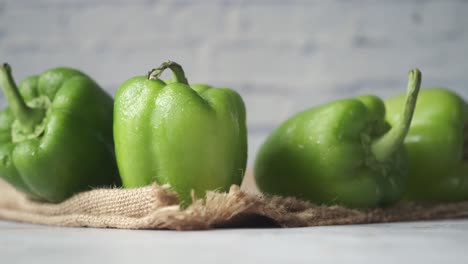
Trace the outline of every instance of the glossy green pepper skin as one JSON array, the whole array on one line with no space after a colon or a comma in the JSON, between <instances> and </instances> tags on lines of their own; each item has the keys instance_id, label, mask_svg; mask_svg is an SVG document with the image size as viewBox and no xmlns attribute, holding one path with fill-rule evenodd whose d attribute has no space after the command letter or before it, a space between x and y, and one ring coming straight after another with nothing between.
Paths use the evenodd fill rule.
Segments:
<instances>
[{"instance_id":1,"label":"glossy green pepper skin","mask_svg":"<svg viewBox=\"0 0 468 264\"><path fill-rule=\"evenodd\" d=\"M112 126L113 100L94 81L84 74L76 70L68 68L57 68L49 70L40 75L28 77L17 87L14 82L9 64L3 64L0 69L0 83L9 106L0 113L0 177L31 197L51 202L60 202L76 193L93 187L114 185L120 182L113 149Z\"/></svg>"},{"instance_id":2,"label":"glossy green pepper skin","mask_svg":"<svg viewBox=\"0 0 468 264\"><path fill-rule=\"evenodd\" d=\"M408 95L403 118L392 128L385 120L385 109L383 101L375 96L365 96L337 101L309 109L290 118L272 132L260 149L255 164L255 179L260 190L266 193L276 195L294 196L320 204L338 204L350 207L371 207L390 204L400 199L405 187L408 173L406 153L403 146L403 139L408 129L420 84L420 71L414 70L409 73Z\"/></svg>"},{"instance_id":3,"label":"glossy green pepper skin","mask_svg":"<svg viewBox=\"0 0 468 264\"><path fill-rule=\"evenodd\" d=\"M188 85L182 68L174 62L166 62L146 76L140 76L129 79L121 85L115 97L114 124L114 136L116 144L116 152L119 169L124 186L128 188L142 186L155 182L162 184L169 183L178 194L182 206L188 205L192 200L191 194L192 190L197 197L204 197L206 190L214 190L227 191L232 184L241 184L245 170L247 155L247 144L245 108L242 98L233 90L226 88L213 88L207 85ZM167 67L174 71L174 80L166 83L158 78Z\"/></svg>"},{"instance_id":4,"label":"glossy green pepper skin","mask_svg":"<svg viewBox=\"0 0 468 264\"><path fill-rule=\"evenodd\" d=\"M411 126L405 141L410 163L410 174L406 198L410 200L418 200L432 202L454 202L468 199L468 106L460 96L446 89L439 88L423 89L419 97ZM386 101L387 113L387 119L390 124L394 124L399 117L398 109L402 106L403 99L400 95Z\"/></svg>"}]
</instances>

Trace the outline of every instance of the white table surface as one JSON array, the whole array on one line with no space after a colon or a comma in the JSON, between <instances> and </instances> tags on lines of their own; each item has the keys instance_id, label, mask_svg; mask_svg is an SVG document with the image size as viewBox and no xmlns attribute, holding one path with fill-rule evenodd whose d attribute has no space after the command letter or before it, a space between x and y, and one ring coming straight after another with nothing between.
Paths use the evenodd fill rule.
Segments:
<instances>
[{"instance_id":1,"label":"white table surface","mask_svg":"<svg viewBox=\"0 0 468 264\"><path fill-rule=\"evenodd\" d=\"M139 231L81 228L59 228L0 221L0 263L113 263L184 263L221 263L344 263L348 264L385 263L399 264L404 263L468 263L468 220L439 221L321 227L286 229L231 229L208 231L180 232L172 231Z\"/></svg>"}]
</instances>

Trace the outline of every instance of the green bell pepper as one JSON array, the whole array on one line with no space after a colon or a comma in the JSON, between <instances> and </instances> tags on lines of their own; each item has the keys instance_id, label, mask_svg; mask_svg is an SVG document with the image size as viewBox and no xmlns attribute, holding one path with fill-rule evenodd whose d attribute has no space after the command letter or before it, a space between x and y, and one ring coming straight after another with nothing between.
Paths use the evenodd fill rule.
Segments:
<instances>
[{"instance_id":1,"label":"green bell pepper","mask_svg":"<svg viewBox=\"0 0 468 264\"><path fill-rule=\"evenodd\" d=\"M403 141L410 124L421 81L421 73L416 69L409 72L408 92L402 116L392 128L385 120L385 109L383 101L377 97L372 95L340 100L306 110L293 116L273 131L261 147L255 163L255 179L260 190L268 194L294 196L320 204L339 204L351 207L369 207L391 204L399 199L404 191L408 173L407 162Z\"/></svg>"},{"instance_id":2,"label":"green bell pepper","mask_svg":"<svg viewBox=\"0 0 468 264\"><path fill-rule=\"evenodd\" d=\"M405 197L411 200L454 202L468 199L468 104L458 95L446 89L438 88L422 89L417 103L414 117L408 135L405 140L405 144L408 151L410 166L410 174L407 191ZM398 108L402 105L403 99L400 95L386 101L387 113L387 119L390 124L395 124L399 118Z\"/></svg>"},{"instance_id":3,"label":"green bell pepper","mask_svg":"<svg viewBox=\"0 0 468 264\"><path fill-rule=\"evenodd\" d=\"M11 74L11 67L4 63L0 68L0 84L9 105L0 115L0 177L31 197L52 202L59 202L78 192L97 186L119 184L118 172L113 149L112 126L113 100L92 79L77 70L66 68L57 68L49 70L38 76L28 77L17 87Z\"/></svg>"},{"instance_id":4,"label":"green bell pepper","mask_svg":"<svg viewBox=\"0 0 468 264\"><path fill-rule=\"evenodd\" d=\"M197 197L204 197L206 190L215 190L226 191L233 184L240 184L243 178L247 156L247 144L245 108L242 98L233 90L226 88L213 88L207 85L193 85L189 86L182 67L176 63L168 61L145 76L139 76L129 79L120 86L115 97L114 116L114 132L117 160L123 184L127 188L142 186L155 182L162 184L169 183L178 194L182 206L188 205L192 199L192 190ZM173 71L174 80L166 83L158 78L167 67Z\"/></svg>"}]
</instances>

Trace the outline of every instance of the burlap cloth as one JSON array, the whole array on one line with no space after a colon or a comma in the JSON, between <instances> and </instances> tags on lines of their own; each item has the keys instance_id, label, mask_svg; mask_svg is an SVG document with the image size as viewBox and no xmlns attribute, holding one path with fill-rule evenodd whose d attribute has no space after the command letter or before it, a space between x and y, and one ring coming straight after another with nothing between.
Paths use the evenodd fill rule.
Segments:
<instances>
[{"instance_id":1,"label":"burlap cloth","mask_svg":"<svg viewBox=\"0 0 468 264\"><path fill-rule=\"evenodd\" d=\"M240 190L239 186L231 186L229 193L220 193L212 192L208 193L205 201L197 200L185 210L179 210L177 196L165 186L154 185L136 189L97 189L79 194L59 204L50 204L31 201L8 185L0 180L0 219L31 223L57 226L138 229L160 229L191 230L230 227L264 227L268 226L285 227L295 227L350 224L456 218L468 217L468 202L449 204L432 205L402 204L389 208L383 209L356 210L335 206L317 206L311 203L288 197L267 197Z\"/></svg>"}]
</instances>

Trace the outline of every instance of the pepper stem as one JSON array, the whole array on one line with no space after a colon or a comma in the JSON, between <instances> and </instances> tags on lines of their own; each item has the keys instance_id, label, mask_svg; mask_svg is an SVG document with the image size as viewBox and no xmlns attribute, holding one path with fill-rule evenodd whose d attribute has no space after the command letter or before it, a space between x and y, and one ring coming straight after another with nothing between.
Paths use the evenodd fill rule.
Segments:
<instances>
[{"instance_id":1,"label":"pepper stem","mask_svg":"<svg viewBox=\"0 0 468 264\"><path fill-rule=\"evenodd\" d=\"M188 80L186 79L184 71L182 67L178 63L171 61L167 61L162 63L159 67L150 71L149 71L147 76L149 80L156 80L160 79L161 74L168 68L173 72L173 78L175 82L186 84L188 85Z\"/></svg>"},{"instance_id":2,"label":"pepper stem","mask_svg":"<svg viewBox=\"0 0 468 264\"><path fill-rule=\"evenodd\" d=\"M403 115L395 126L387 133L373 142L371 149L377 160L382 162L388 159L402 145L409 130L416 104L421 82L421 72L417 69L412 69L408 74L408 81L407 92L403 111Z\"/></svg>"},{"instance_id":3,"label":"pepper stem","mask_svg":"<svg viewBox=\"0 0 468 264\"><path fill-rule=\"evenodd\" d=\"M20 93L11 73L11 68L6 62L0 66L0 84L9 106L12 112L15 117L19 122L23 131L26 132L32 132L37 124L41 123L45 115L45 111L41 109L37 109L27 106L25 102Z\"/></svg>"}]
</instances>

